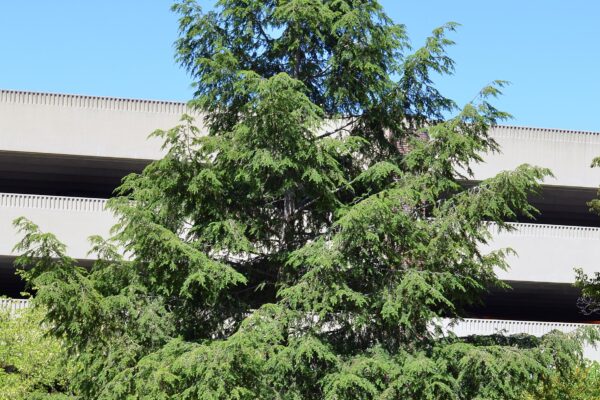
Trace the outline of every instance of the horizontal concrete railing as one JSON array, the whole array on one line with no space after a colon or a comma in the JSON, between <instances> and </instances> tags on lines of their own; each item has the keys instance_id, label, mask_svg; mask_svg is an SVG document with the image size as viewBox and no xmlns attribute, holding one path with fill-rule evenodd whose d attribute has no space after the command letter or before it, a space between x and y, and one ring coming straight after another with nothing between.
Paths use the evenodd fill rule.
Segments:
<instances>
[{"instance_id":1,"label":"horizontal concrete railing","mask_svg":"<svg viewBox=\"0 0 600 400\"><path fill-rule=\"evenodd\" d=\"M157 129L168 129L178 124L182 113L194 114L184 103L87 96L0 90L0 151L43 153L150 160L160 158L162 154L160 147L163 142L158 138L148 139L148 135Z\"/></svg>"},{"instance_id":2,"label":"horizontal concrete railing","mask_svg":"<svg viewBox=\"0 0 600 400\"><path fill-rule=\"evenodd\" d=\"M11 208L28 208L52 210L75 211L103 212L106 205L106 199L86 198L42 195L21 194L7 193L0 193L0 207Z\"/></svg>"},{"instance_id":3,"label":"horizontal concrete railing","mask_svg":"<svg viewBox=\"0 0 600 400\"><path fill-rule=\"evenodd\" d=\"M507 261L510 266L510 270L498 272L499 277L505 280L543 282L570 283L574 281L574 268L579 267L590 273L600 269L600 228L522 223L513 223L514 230L498 232L497 228L491 227L493 238L489 244L480 246L483 252L509 247L515 250L516 254L508 255Z\"/></svg>"},{"instance_id":4,"label":"horizontal concrete railing","mask_svg":"<svg viewBox=\"0 0 600 400\"><path fill-rule=\"evenodd\" d=\"M565 333L570 333L581 327L597 326L600 330L600 325L558 322L525 321L509 320L485 319L477 319L467 318L462 320L452 321L448 319L443 319L442 324L443 330L447 333L452 332L459 337L464 337L474 335L491 335L498 334L507 335L525 334L540 337L555 330ZM600 361L600 349L593 345L589 344L584 345L584 356L591 360Z\"/></svg>"},{"instance_id":5,"label":"horizontal concrete railing","mask_svg":"<svg viewBox=\"0 0 600 400\"><path fill-rule=\"evenodd\" d=\"M491 227L493 238L487 245L482 245L481 249L483 253L502 248L512 247L518 254L508 256L507 260L511 268L507 271L499 271L500 278L505 280L568 283L572 282L574 278L573 268L580 267L589 272L600 269L600 228L513 223L514 230L498 232L496 227ZM39 225L42 230L55 233L57 237L67 244L69 255L76 258L87 258L89 248L88 237L96 234L107 236L115 221L113 215L105 209L106 200L68 197L9 194L0 194L0 255L13 255L12 248L19 239L19 235L12 225L12 221L20 216L24 216Z\"/></svg>"},{"instance_id":6,"label":"horizontal concrete railing","mask_svg":"<svg viewBox=\"0 0 600 400\"><path fill-rule=\"evenodd\" d=\"M457 336L462 337L472 335L484 335L503 334L507 335L524 334L535 336L542 336L554 330L557 330L566 333L571 332L581 327L591 326L589 324L558 322L528 321L508 320L485 319L464 318L466 319L452 322L446 318L443 322L444 330L451 331Z\"/></svg>"},{"instance_id":7,"label":"horizontal concrete railing","mask_svg":"<svg viewBox=\"0 0 600 400\"><path fill-rule=\"evenodd\" d=\"M108 236L110 229L115 223L113 215L105 209L106 200L100 199L21 194L11 194L1 193L0 198L0 256L14 256L13 247L20 240L21 236L12 224L15 219L22 216L27 218L38 225L43 231L52 232L67 245L67 252L69 256L81 259L87 259L90 248L88 237L95 235Z\"/></svg>"},{"instance_id":8,"label":"horizontal concrete railing","mask_svg":"<svg viewBox=\"0 0 600 400\"><path fill-rule=\"evenodd\" d=\"M472 166L475 179L480 180L491 177L504 170L511 170L524 163L550 168L556 177L546 179L544 183L549 185L596 188L600 185L600 169L593 169L589 166L595 157L600 156L600 133L507 126L498 126L490 130L490 135L499 143L501 152L482 155L485 162Z\"/></svg>"},{"instance_id":9,"label":"horizontal concrete railing","mask_svg":"<svg viewBox=\"0 0 600 400\"><path fill-rule=\"evenodd\" d=\"M29 300L27 299L16 299L4 298L0 298L0 311L5 310L11 311L11 312L26 308L29 304Z\"/></svg>"}]
</instances>

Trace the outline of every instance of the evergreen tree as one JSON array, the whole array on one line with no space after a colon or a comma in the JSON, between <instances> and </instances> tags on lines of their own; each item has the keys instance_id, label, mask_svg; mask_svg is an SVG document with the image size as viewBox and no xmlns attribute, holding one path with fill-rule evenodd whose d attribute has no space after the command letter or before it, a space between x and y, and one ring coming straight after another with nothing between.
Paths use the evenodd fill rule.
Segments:
<instances>
[{"instance_id":1,"label":"evergreen tree","mask_svg":"<svg viewBox=\"0 0 600 400\"><path fill-rule=\"evenodd\" d=\"M192 1L183 1L172 7L180 16L181 38L176 42L177 58L194 79L196 94L191 104L202 117L197 121L186 115L174 129L154 132L164 140L165 157L149 165L141 174L128 176L109 205L119 218L112 239L92 238L93 250L99 259L90 270L79 267L56 238L23 218L15 222L23 233L18 263L32 268L21 272L37 292L34 303L45 305L52 332L63 339L78 368L72 383L85 399L516 399L555 373L566 375L581 356L580 337L553 333L544 338L471 338L441 337L440 317L456 317L489 286L500 284L493 269L506 267L504 250L482 255L477 248L489 239L489 223L508 230L507 220L536 213L526 200L549 170L525 165L464 189L459 171L470 172L468 164L481 161L481 154L499 149L487 130L509 115L490 105L489 98L498 95L505 82L497 81L482 90L474 101L460 108L436 89L431 76L452 74L454 66L445 49L453 43L446 35L457 27L453 22L433 31L423 47L411 52L404 28L389 19L376 0L219 0L214 11L204 12Z\"/></svg>"}]
</instances>

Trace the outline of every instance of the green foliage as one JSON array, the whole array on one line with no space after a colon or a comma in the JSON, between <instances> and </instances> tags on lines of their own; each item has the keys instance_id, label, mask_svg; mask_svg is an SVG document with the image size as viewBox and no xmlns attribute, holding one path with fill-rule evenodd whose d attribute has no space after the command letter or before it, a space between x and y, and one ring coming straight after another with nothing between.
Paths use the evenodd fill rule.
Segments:
<instances>
[{"instance_id":1,"label":"green foliage","mask_svg":"<svg viewBox=\"0 0 600 400\"><path fill-rule=\"evenodd\" d=\"M600 214L600 199L594 199L587 203L590 208L590 211L597 214ZM592 162L591 167L594 168L600 167L600 157L595 157Z\"/></svg>"},{"instance_id":2,"label":"green foliage","mask_svg":"<svg viewBox=\"0 0 600 400\"><path fill-rule=\"evenodd\" d=\"M12 311L0 309L0 400L63 399L70 398L67 379L69 372L61 342L54 338L46 336L47 332L42 323L44 315L43 310L29 308L24 310Z\"/></svg>"},{"instance_id":3,"label":"green foliage","mask_svg":"<svg viewBox=\"0 0 600 400\"><path fill-rule=\"evenodd\" d=\"M546 399L579 399L583 400L594 399L600 399L600 366L596 363L579 365L571 372L571 376L566 380L556 377L550 380L535 393L535 398ZM587 274L580 268L575 268L576 280L575 286L581 290L581 296L578 300L578 305L583 314L590 315L600 311L600 272L596 272L592 274ZM600 199L595 199L587 203L592 213L600 214ZM592 162L591 167L596 168L600 166L600 157L596 157Z\"/></svg>"},{"instance_id":4,"label":"green foliage","mask_svg":"<svg viewBox=\"0 0 600 400\"><path fill-rule=\"evenodd\" d=\"M578 305L580 309L584 314L589 315L596 313L600 311L600 272L595 272L592 274L587 274L580 268L575 268L576 280L575 286L581 289L581 296L578 300ZM590 212L600 215L600 199L594 199L587 203L590 208ZM592 162L591 167L594 168L600 167L600 157L595 157ZM598 193L600 196L600 189Z\"/></svg>"},{"instance_id":5,"label":"green foliage","mask_svg":"<svg viewBox=\"0 0 600 400\"><path fill-rule=\"evenodd\" d=\"M215 10L205 13L191 0L173 6L180 16L181 37L176 44L178 59L193 77L197 91L192 104L204 116L199 129L188 115L173 129L153 133L164 140L165 157L126 179L109 205L119 218L112 239L92 238L93 252L99 259L90 269L80 268L57 239L24 218L15 223L25 236L17 248L23 275L37 293L34 303L46 306L50 332L62 338L76 368L72 385L83 398L98 399L516 399L552 374L567 376L571 365L581 359L581 338L555 334L540 341L496 338L462 340L440 337L440 317L456 317L490 285L500 284L493 270L506 267L504 250L481 255L478 248L489 239L490 222L508 230L507 220L536 213L526 200L549 170L524 165L465 189L458 176L487 152L499 149L487 130L508 115L488 103L505 83L497 80L461 110L434 87L431 75L452 73L453 63L445 52L454 23L435 30L422 48L410 53L403 27L392 22L375 0L220 0Z\"/></svg>"},{"instance_id":6,"label":"green foliage","mask_svg":"<svg viewBox=\"0 0 600 400\"><path fill-rule=\"evenodd\" d=\"M563 376L556 374L552 375L549 379L544 382L539 384L531 393L526 394L523 400L596 400L600 399L600 365L596 362L586 362L578 364L567 376Z\"/></svg>"}]
</instances>

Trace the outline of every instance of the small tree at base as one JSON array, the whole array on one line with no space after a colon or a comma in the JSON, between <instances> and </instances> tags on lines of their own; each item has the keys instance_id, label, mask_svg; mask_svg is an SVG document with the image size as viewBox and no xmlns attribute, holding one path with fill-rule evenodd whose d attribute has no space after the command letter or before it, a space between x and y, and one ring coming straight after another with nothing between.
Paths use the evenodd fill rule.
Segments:
<instances>
[{"instance_id":1,"label":"small tree at base","mask_svg":"<svg viewBox=\"0 0 600 400\"><path fill-rule=\"evenodd\" d=\"M450 74L454 66L444 49L453 43L445 36L456 24L436 29L423 47L410 54L403 26L392 23L376 1L331 0L245 1L221 0L214 11L205 13L191 0L173 6L180 16L181 37L176 45L179 62L189 70L197 89L192 105L202 114L203 131L186 115L174 129L154 132L164 140L165 157L126 179L109 206L119 217L113 239L92 238L98 260L90 270L79 268L56 238L23 218L16 223L23 233L18 263L33 267L22 273L37 292L34 302L46 306L53 333L64 339L79 368L73 382L84 398L107 399L147 398L152 399L516 399L553 374L565 375L581 357L580 336L554 333L543 339L440 337L439 317L456 317L490 285L501 285L493 270L506 267L504 250L483 254L477 249L489 239L489 223L508 230L507 220L536 212L526 200L549 170L525 165L464 190L457 170L469 172L469 163L481 161L481 153L499 150L487 129L508 116L488 102L505 83L498 81L483 89L476 99L460 109L433 86L431 73Z\"/></svg>"},{"instance_id":2,"label":"small tree at base","mask_svg":"<svg viewBox=\"0 0 600 400\"><path fill-rule=\"evenodd\" d=\"M71 398L68 379L70 372L64 351L61 342L55 338L47 336L47 329L42 322L44 317L44 311L39 308L27 308L17 311L0 308L0 400L65 400Z\"/></svg>"}]
</instances>

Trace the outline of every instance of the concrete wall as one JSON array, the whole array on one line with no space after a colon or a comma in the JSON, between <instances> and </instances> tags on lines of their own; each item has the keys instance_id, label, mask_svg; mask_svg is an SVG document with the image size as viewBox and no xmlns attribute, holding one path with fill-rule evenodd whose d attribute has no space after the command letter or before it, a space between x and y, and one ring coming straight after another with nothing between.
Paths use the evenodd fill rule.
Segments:
<instances>
[{"instance_id":1,"label":"concrete wall","mask_svg":"<svg viewBox=\"0 0 600 400\"><path fill-rule=\"evenodd\" d=\"M522 223L511 224L516 230L509 232L498 232L496 228L492 227L493 239L488 245L483 245L481 250L485 253L492 250L509 247L516 251L517 255L508 255L507 260L511 268L507 271L499 271L498 275L502 280L565 283L570 283L574 281L574 267L580 267L589 273L598 270L600 258L600 228L554 225L546 225Z\"/></svg>"},{"instance_id":2,"label":"concrete wall","mask_svg":"<svg viewBox=\"0 0 600 400\"><path fill-rule=\"evenodd\" d=\"M547 178L544 184L575 187L588 187L595 188L600 185L600 168L591 169L590 165L594 157L600 156L600 133L519 127L499 126L491 130L491 135L499 144L502 152L483 155L486 162L472 166L475 179L479 180L488 178L503 170L511 170L524 163L550 168L555 176L554 178Z\"/></svg>"},{"instance_id":3,"label":"concrete wall","mask_svg":"<svg viewBox=\"0 0 600 400\"><path fill-rule=\"evenodd\" d=\"M574 277L573 268L580 267L589 272L597 270L600 257L600 228L517 223L512 225L516 230L508 232L497 232L496 228L492 226L493 240L487 245L482 245L482 252L509 247L513 248L518 254L507 257L511 268L507 271L499 271L500 278L505 280L564 283L571 283ZM105 208L105 200L68 197L7 194L0 193L0 256L11 256L13 246L19 240L19 236L11 224L14 219L20 216L25 216L40 226L42 230L55 233L68 247L69 255L76 258L88 258L89 245L87 237L98 234L106 237L115 219Z\"/></svg>"},{"instance_id":4,"label":"concrete wall","mask_svg":"<svg viewBox=\"0 0 600 400\"><path fill-rule=\"evenodd\" d=\"M13 247L22 237L11 224L17 218L23 216L29 219L38 225L42 231L54 233L67 247L68 255L75 258L84 259L90 258L87 254L90 249L88 238L93 235L99 235L107 237L110 229L115 221L111 213L105 210L106 201L102 199L94 199L67 197L12 194L6 194L0 193L0 256L9 256L18 255L13 252Z\"/></svg>"},{"instance_id":5,"label":"concrete wall","mask_svg":"<svg viewBox=\"0 0 600 400\"><path fill-rule=\"evenodd\" d=\"M155 139L147 140L148 135L157 129L168 129L174 127L183 113L191 113L183 103L156 101L122 99L0 90L0 151L10 151L135 159L156 159L161 157L160 145L162 141Z\"/></svg>"}]
</instances>

